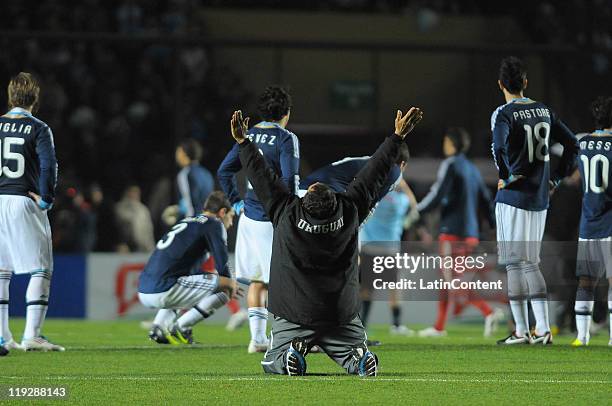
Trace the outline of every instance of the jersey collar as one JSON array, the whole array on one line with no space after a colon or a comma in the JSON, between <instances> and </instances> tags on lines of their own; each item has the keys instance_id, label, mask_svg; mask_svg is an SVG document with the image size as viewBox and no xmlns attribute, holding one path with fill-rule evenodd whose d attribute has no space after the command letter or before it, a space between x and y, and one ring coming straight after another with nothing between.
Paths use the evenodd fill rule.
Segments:
<instances>
[{"instance_id":1,"label":"jersey collar","mask_svg":"<svg viewBox=\"0 0 612 406\"><path fill-rule=\"evenodd\" d=\"M27 110L20 107L15 107L13 108L4 115L14 116L21 115L29 117L32 117L32 114Z\"/></svg>"},{"instance_id":2,"label":"jersey collar","mask_svg":"<svg viewBox=\"0 0 612 406\"><path fill-rule=\"evenodd\" d=\"M282 129L282 128L278 123L263 121L255 125L255 127L260 128L277 128Z\"/></svg>"},{"instance_id":3,"label":"jersey collar","mask_svg":"<svg viewBox=\"0 0 612 406\"><path fill-rule=\"evenodd\" d=\"M526 97L520 97L522 98L517 98L512 100L508 102L508 104L513 103L517 103L515 102L522 103L532 101L530 98Z\"/></svg>"},{"instance_id":4,"label":"jersey collar","mask_svg":"<svg viewBox=\"0 0 612 406\"><path fill-rule=\"evenodd\" d=\"M612 136L612 131L610 130L595 130L593 133L594 135L599 136Z\"/></svg>"}]
</instances>

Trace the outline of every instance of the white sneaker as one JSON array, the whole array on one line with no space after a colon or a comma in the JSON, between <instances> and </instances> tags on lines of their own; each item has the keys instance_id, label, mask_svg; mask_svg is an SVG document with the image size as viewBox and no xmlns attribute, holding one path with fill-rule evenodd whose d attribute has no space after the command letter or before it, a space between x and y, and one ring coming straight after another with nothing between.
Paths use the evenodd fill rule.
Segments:
<instances>
[{"instance_id":1,"label":"white sneaker","mask_svg":"<svg viewBox=\"0 0 612 406\"><path fill-rule=\"evenodd\" d=\"M538 344L549 345L553 344L553 337L550 331L548 331L542 335L538 335L535 333L532 335L530 335L530 344Z\"/></svg>"},{"instance_id":2,"label":"white sneaker","mask_svg":"<svg viewBox=\"0 0 612 406\"><path fill-rule=\"evenodd\" d=\"M436 329L433 327L429 327L427 328L419 331L418 334L419 337L443 337L447 336L447 332L444 330L441 331Z\"/></svg>"},{"instance_id":3,"label":"white sneaker","mask_svg":"<svg viewBox=\"0 0 612 406\"><path fill-rule=\"evenodd\" d=\"M49 342L45 337L41 336L22 340L21 346L24 351L58 351L62 352L65 351L65 348L59 345L54 344Z\"/></svg>"},{"instance_id":4,"label":"white sneaker","mask_svg":"<svg viewBox=\"0 0 612 406\"><path fill-rule=\"evenodd\" d=\"M237 312L231 315L226 325L226 330L229 331L233 331L241 327L247 320L248 322L248 312L243 309L242 309Z\"/></svg>"},{"instance_id":5,"label":"white sneaker","mask_svg":"<svg viewBox=\"0 0 612 406\"><path fill-rule=\"evenodd\" d=\"M269 341L267 340L264 342L257 342L253 340L251 340L248 347L248 353L262 353L267 351L269 346Z\"/></svg>"},{"instance_id":6,"label":"white sneaker","mask_svg":"<svg viewBox=\"0 0 612 406\"><path fill-rule=\"evenodd\" d=\"M408 336L410 337L415 335L415 331L411 329L404 325L400 325L398 326L392 325L390 328L389 332L391 335L395 335Z\"/></svg>"},{"instance_id":7,"label":"white sneaker","mask_svg":"<svg viewBox=\"0 0 612 406\"><path fill-rule=\"evenodd\" d=\"M485 317L484 326L484 337L491 337L492 335L497 329L499 322L503 320L505 315L503 311L498 308L494 308L492 313Z\"/></svg>"},{"instance_id":8,"label":"white sneaker","mask_svg":"<svg viewBox=\"0 0 612 406\"><path fill-rule=\"evenodd\" d=\"M612 346L612 338L611 338L608 343L608 346Z\"/></svg>"},{"instance_id":9,"label":"white sneaker","mask_svg":"<svg viewBox=\"0 0 612 406\"><path fill-rule=\"evenodd\" d=\"M23 346L18 343L13 339L11 337L11 339L3 344L6 349L11 350L24 350Z\"/></svg>"},{"instance_id":10,"label":"white sneaker","mask_svg":"<svg viewBox=\"0 0 612 406\"><path fill-rule=\"evenodd\" d=\"M518 336L513 332L508 336L502 339L498 340L497 339L497 344L500 345L507 345L526 344L530 344L531 340L531 339L528 333L522 336Z\"/></svg>"}]
</instances>

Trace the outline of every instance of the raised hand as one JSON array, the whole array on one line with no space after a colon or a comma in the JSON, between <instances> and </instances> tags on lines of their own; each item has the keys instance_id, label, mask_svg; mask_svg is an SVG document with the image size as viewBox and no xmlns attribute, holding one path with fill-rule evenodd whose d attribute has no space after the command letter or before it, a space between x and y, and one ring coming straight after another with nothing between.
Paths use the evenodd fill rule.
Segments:
<instances>
[{"instance_id":1,"label":"raised hand","mask_svg":"<svg viewBox=\"0 0 612 406\"><path fill-rule=\"evenodd\" d=\"M416 107L412 107L405 115L402 115L401 109L397 111L395 122L395 134L403 138L410 132L423 117L423 113L421 109Z\"/></svg>"},{"instance_id":2,"label":"raised hand","mask_svg":"<svg viewBox=\"0 0 612 406\"><path fill-rule=\"evenodd\" d=\"M243 120L241 109L233 113L231 121L231 130L233 138L240 144L245 141L248 128L249 117Z\"/></svg>"}]
</instances>

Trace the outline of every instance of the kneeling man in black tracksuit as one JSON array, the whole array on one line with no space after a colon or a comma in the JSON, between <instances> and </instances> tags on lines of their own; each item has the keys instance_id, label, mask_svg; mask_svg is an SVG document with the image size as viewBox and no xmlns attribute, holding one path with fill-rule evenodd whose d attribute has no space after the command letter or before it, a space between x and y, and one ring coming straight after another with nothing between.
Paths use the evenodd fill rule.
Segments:
<instances>
[{"instance_id":1,"label":"kneeling man in black tracksuit","mask_svg":"<svg viewBox=\"0 0 612 406\"><path fill-rule=\"evenodd\" d=\"M358 228L368 215L371 207L397 158L399 148L405 137L423 117L419 108L412 108L404 115L398 110L395 122L395 134L388 136L343 193L337 193L321 182L310 185L305 196L300 198L287 188L274 171L269 168L256 146L247 139L248 118L243 119L241 111L234 112L231 123L232 135L239 145L239 156L247 177L273 224L274 231L269 290L269 311L274 314L271 334L270 347L261 363L266 373L301 375L306 373L306 356L312 345L317 345L349 373L364 376L376 376L378 360L367 348L365 330L359 317Z\"/></svg>"}]
</instances>

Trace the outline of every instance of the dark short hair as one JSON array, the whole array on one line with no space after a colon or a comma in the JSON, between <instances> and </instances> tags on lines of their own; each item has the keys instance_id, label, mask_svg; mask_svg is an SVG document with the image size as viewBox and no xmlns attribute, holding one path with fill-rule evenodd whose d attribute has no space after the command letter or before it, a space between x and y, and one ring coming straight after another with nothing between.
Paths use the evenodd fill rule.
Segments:
<instances>
[{"instance_id":1,"label":"dark short hair","mask_svg":"<svg viewBox=\"0 0 612 406\"><path fill-rule=\"evenodd\" d=\"M224 208L229 210L233 207L230 202L222 191L213 191L206 200L204 204L204 210L212 213L216 213L220 210Z\"/></svg>"},{"instance_id":2,"label":"dark short hair","mask_svg":"<svg viewBox=\"0 0 612 406\"><path fill-rule=\"evenodd\" d=\"M449 127L445 133L445 137L449 138L455 147L458 153L466 153L470 146L470 137L468 131L461 127Z\"/></svg>"},{"instance_id":3,"label":"dark short hair","mask_svg":"<svg viewBox=\"0 0 612 406\"><path fill-rule=\"evenodd\" d=\"M268 86L259 97L257 108L262 119L268 121L280 121L283 116L287 115L292 106L292 102L291 97L287 90L280 86Z\"/></svg>"},{"instance_id":4,"label":"dark short hair","mask_svg":"<svg viewBox=\"0 0 612 406\"><path fill-rule=\"evenodd\" d=\"M516 94L524 90L524 81L527 77L527 71L524 62L520 59L514 56L510 56L503 59L501 62L499 73L499 79L504 87L511 93Z\"/></svg>"},{"instance_id":5,"label":"dark short hair","mask_svg":"<svg viewBox=\"0 0 612 406\"><path fill-rule=\"evenodd\" d=\"M337 203L335 193L327 184L318 183L313 188L313 190L309 190L302 199L302 206L307 213L313 217L320 220L329 218L334 213Z\"/></svg>"},{"instance_id":6,"label":"dark short hair","mask_svg":"<svg viewBox=\"0 0 612 406\"><path fill-rule=\"evenodd\" d=\"M180 142L179 146L192 161L200 161L203 154L203 150L200 144L196 140L192 139L186 139Z\"/></svg>"},{"instance_id":7,"label":"dark short hair","mask_svg":"<svg viewBox=\"0 0 612 406\"><path fill-rule=\"evenodd\" d=\"M396 161L396 164L401 164L402 162L406 162L408 161L410 156L409 149L405 142L400 144L400 145L398 157Z\"/></svg>"},{"instance_id":8,"label":"dark short hair","mask_svg":"<svg viewBox=\"0 0 612 406\"><path fill-rule=\"evenodd\" d=\"M38 104L40 89L37 79L32 74L25 72L20 72L10 80L8 87L8 104L9 108L19 107L26 108L33 106L35 107Z\"/></svg>"},{"instance_id":9,"label":"dark short hair","mask_svg":"<svg viewBox=\"0 0 612 406\"><path fill-rule=\"evenodd\" d=\"M591 109L595 123L596 129L611 128L612 126L612 97L608 96L600 96L591 103Z\"/></svg>"}]
</instances>

